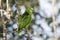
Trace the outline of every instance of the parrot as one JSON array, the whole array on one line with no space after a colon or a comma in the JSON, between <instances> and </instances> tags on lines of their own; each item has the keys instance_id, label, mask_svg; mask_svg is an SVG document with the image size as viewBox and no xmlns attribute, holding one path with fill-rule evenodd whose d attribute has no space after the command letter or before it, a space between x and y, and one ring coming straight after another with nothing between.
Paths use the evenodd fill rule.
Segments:
<instances>
[{"instance_id":1,"label":"parrot","mask_svg":"<svg viewBox=\"0 0 60 40\"><path fill-rule=\"evenodd\" d=\"M33 8L29 7L28 9L27 7L23 15L20 15L18 18L18 33L17 31L18 35L21 31L21 30L25 29L29 29L28 28L31 22L32 18L31 18L33 10Z\"/></svg>"}]
</instances>

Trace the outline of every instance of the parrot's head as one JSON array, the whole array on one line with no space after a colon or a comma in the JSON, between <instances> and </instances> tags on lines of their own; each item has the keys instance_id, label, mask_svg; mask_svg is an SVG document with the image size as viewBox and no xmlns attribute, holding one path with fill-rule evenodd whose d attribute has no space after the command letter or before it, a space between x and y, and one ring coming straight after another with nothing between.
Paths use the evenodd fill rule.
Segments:
<instances>
[{"instance_id":1,"label":"parrot's head","mask_svg":"<svg viewBox=\"0 0 60 40\"><path fill-rule=\"evenodd\" d=\"M31 8L27 8L26 11L27 12L30 14L32 14L33 10L33 8L29 7Z\"/></svg>"}]
</instances>

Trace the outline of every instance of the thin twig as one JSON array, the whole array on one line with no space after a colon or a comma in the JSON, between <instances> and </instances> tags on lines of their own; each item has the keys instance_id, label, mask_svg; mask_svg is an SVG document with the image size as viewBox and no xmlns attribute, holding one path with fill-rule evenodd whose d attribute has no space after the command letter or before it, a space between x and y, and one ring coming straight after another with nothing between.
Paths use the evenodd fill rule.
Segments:
<instances>
[{"instance_id":1,"label":"thin twig","mask_svg":"<svg viewBox=\"0 0 60 40\"><path fill-rule=\"evenodd\" d=\"M9 4L8 6L8 0L6 0L7 7L7 11L8 13L8 8Z\"/></svg>"},{"instance_id":2,"label":"thin twig","mask_svg":"<svg viewBox=\"0 0 60 40\"><path fill-rule=\"evenodd\" d=\"M56 24L54 12L54 8L56 0L52 0L52 16L53 24L54 36L54 40L58 40L56 36Z\"/></svg>"},{"instance_id":3,"label":"thin twig","mask_svg":"<svg viewBox=\"0 0 60 40\"><path fill-rule=\"evenodd\" d=\"M4 19L2 17L3 12L2 14L3 11L1 8L0 12L1 12L1 16L3 25L3 40L6 40L5 30ZM2 4L2 0L0 0L0 8L2 7L1 2Z\"/></svg>"},{"instance_id":4,"label":"thin twig","mask_svg":"<svg viewBox=\"0 0 60 40\"><path fill-rule=\"evenodd\" d=\"M0 9L1 7L1 0L0 1Z\"/></svg>"}]
</instances>

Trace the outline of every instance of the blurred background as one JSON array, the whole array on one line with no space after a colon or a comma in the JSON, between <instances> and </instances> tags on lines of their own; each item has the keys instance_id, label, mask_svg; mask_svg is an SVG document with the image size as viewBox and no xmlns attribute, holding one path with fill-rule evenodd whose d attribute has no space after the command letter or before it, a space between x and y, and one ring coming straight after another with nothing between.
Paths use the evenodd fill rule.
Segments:
<instances>
[{"instance_id":1,"label":"blurred background","mask_svg":"<svg viewBox=\"0 0 60 40\"><path fill-rule=\"evenodd\" d=\"M7 8L6 4L7 6L6 1L7 0L2 0L1 3L2 4L0 9L4 10L3 11L3 15L2 13L3 16L0 18L1 21L0 22L0 31L1 29L0 34L0 38L4 37L3 36L2 32L3 34L3 23L2 19L4 18L4 22L6 23L5 25L6 29L5 27L6 32L6 36L7 40L56 40L54 38L54 34L57 40L60 40L60 0L54 0L56 1L53 7L52 5L53 1L51 0L8 0L9 4L8 2L8 10L10 14L7 14L6 10ZM33 9L32 17L32 21L29 27L29 30L27 34L25 30L22 30L20 34L18 36L16 32L16 31L18 27L16 19L17 19L17 15L18 15L16 12L17 8L18 9L18 13L21 15L23 15L24 11L25 13L26 8L29 8L27 7L32 7ZM55 20L55 25L56 27L54 31L53 24L52 14L54 14ZM13 18L10 19L10 16L13 15ZM7 22L8 18L10 20ZM56 35L55 33L56 31ZM2 40L1 38L0 40ZM1 13L1 10L0 12ZM0 15L1 17L1 14ZM11 21L11 19L12 19L12 20Z\"/></svg>"}]
</instances>

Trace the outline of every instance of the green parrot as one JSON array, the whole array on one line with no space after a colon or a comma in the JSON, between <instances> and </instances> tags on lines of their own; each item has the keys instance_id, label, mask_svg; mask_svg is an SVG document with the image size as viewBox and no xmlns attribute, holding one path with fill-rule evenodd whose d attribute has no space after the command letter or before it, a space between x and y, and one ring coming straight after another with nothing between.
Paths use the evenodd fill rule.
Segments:
<instances>
[{"instance_id":1,"label":"green parrot","mask_svg":"<svg viewBox=\"0 0 60 40\"><path fill-rule=\"evenodd\" d=\"M32 19L31 18L33 10L33 8L27 8L24 13L24 14L19 16L18 21L18 35L21 31L22 30L24 29L22 28L27 29L28 29L29 25L30 24Z\"/></svg>"}]
</instances>

